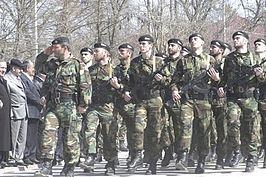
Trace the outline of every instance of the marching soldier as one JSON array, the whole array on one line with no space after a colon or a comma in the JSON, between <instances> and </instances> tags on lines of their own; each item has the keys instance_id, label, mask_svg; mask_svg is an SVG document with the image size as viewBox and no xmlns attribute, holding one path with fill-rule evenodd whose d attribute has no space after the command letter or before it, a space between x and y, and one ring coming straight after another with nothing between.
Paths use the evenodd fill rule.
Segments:
<instances>
[{"instance_id":1,"label":"marching soldier","mask_svg":"<svg viewBox=\"0 0 266 177\"><path fill-rule=\"evenodd\" d=\"M238 31L233 34L234 46L236 50L231 53L226 57L224 67L223 78L220 86L226 86L226 93L228 110L227 114L228 124L228 139L230 146L234 149L234 153L231 161L230 166L235 166L239 163L240 159L240 145L239 141L241 140L241 151L246 159L246 166L245 171L248 172L254 171L254 163L257 157L257 137L256 128L257 118L258 104L254 96L254 91L257 84L257 77L259 77L249 73L252 66L256 63L255 59L253 55L248 49L248 41L249 37L248 34L242 31ZM223 87L218 90L219 97L225 97L225 91ZM258 73L254 70L257 76Z\"/></svg>"},{"instance_id":2,"label":"marching soldier","mask_svg":"<svg viewBox=\"0 0 266 177\"><path fill-rule=\"evenodd\" d=\"M67 176L74 176L74 168L79 159L80 153L79 134L81 127L81 117L79 114L84 113L90 101L91 94L90 91L90 77L86 74L81 66L79 61L72 56L70 44L68 37L58 37L52 41L52 45L46 49L42 53L37 56L36 63L37 72L38 71L47 75L46 79L44 83L46 91L47 104L47 108L44 120L44 129L42 135L42 166L40 171L36 172L34 176L52 176L52 161L54 158L54 153L57 141L57 131L60 126L63 129L64 157L65 164L60 175ZM53 53L54 57L50 58Z\"/></svg>"}]
</instances>

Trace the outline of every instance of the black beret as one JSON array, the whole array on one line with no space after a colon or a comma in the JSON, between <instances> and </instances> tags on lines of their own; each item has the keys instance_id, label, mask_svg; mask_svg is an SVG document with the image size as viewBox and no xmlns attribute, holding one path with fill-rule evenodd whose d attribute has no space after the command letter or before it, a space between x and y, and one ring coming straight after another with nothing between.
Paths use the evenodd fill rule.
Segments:
<instances>
[{"instance_id":1,"label":"black beret","mask_svg":"<svg viewBox=\"0 0 266 177\"><path fill-rule=\"evenodd\" d=\"M174 43L177 44L181 46L183 46L183 44L181 40L180 39L172 38L168 40L168 46L170 43Z\"/></svg>"},{"instance_id":2,"label":"black beret","mask_svg":"<svg viewBox=\"0 0 266 177\"><path fill-rule=\"evenodd\" d=\"M165 58L169 57L167 55L167 54L159 52L160 53L156 53L155 56Z\"/></svg>"},{"instance_id":3,"label":"black beret","mask_svg":"<svg viewBox=\"0 0 266 177\"><path fill-rule=\"evenodd\" d=\"M232 50L232 46L228 43L224 42L224 46L231 51Z\"/></svg>"},{"instance_id":4,"label":"black beret","mask_svg":"<svg viewBox=\"0 0 266 177\"><path fill-rule=\"evenodd\" d=\"M259 38L255 40L254 43L254 44L258 42L261 42L265 44L266 46L266 40L261 38Z\"/></svg>"},{"instance_id":5,"label":"black beret","mask_svg":"<svg viewBox=\"0 0 266 177\"><path fill-rule=\"evenodd\" d=\"M189 41L191 41L191 38L195 37L199 37L200 38L204 41L204 37L200 34L198 33L194 33L189 36Z\"/></svg>"},{"instance_id":6,"label":"black beret","mask_svg":"<svg viewBox=\"0 0 266 177\"><path fill-rule=\"evenodd\" d=\"M25 67L25 64L21 61L18 59L11 59L10 64L12 66L20 67L21 68Z\"/></svg>"},{"instance_id":7,"label":"black beret","mask_svg":"<svg viewBox=\"0 0 266 177\"><path fill-rule=\"evenodd\" d=\"M249 39L249 37L247 33L242 31L236 31L232 36L233 40L235 37L235 36L240 35L246 38L247 39Z\"/></svg>"},{"instance_id":8,"label":"black beret","mask_svg":"<svg viewBox=\"0 0 266 177\"><path fill-rule=\"evenodd\" d=\"M66 37L59 37L55 39L52 41L53 46L55 44L69 45L70 43L69 39Z\"/></svg>"},{"instance_id":9,"label":"black beret","mask_svg":"<svg viewBox=\"0 0 266 177\"><path fill-rule=\"evenodd\" d=\"M134 51L134 47L128 43L123 43L125 44L121 44L118 48L119 49L125 48L128 49L132 49L130 50Z\"/></svg>"},{"instance_id":10,"label":"black beret","mask_svg":"<svg viewBox=\"0 0 266 177\"><path fill-rule=\"evenodd\" d=\"M94 46L94 48L102 48L108 51L109 52L110 52L110 48L107 44L103 43L95 43Z\"/></svg>"},{"instance_id":11,"label":"black beret","mask_svg":"<svg viewBox=\"0 0 266 177\"><path fill-rule=\"evenodd\" d=\"M91 48L85 47L86 48L82 48L80 51L80 55L82 52L90 52L88 53L93 54L93 50Z\"/></svg>"},{"instance_id":12,"label":"black beret","mask_svg":"<svg viewBox=\"0 0 266 177\"><path fill-rule=\"evenodd\" d=\"M150 35L142 35L144 36L139 36L141 37L137 40L140 42L143 41L147 41L153 43L154 42L154 38Z\"/></svg>"},{"instance_id":13,"label":"black beret","mask_svg":"<svg viewBox=\"0 0 266 177\"><path fill-rule=\"evenodd\" d=\"M183 45L182 50L187 52L188 53L192 52L191 51L191 50L188 46L184 46Z\"/></svg>"},{"instance_id":14,"label":"black beret","mask_svg":"<svg viewBox=\"0 0 266 177\"><path fill-rule=\"evenodd\" d=\"M218 40L212 40L211 43L211 45L214 45L220 48L225 49L226 47L222 41Z\"/></svg>"}]
</instances>

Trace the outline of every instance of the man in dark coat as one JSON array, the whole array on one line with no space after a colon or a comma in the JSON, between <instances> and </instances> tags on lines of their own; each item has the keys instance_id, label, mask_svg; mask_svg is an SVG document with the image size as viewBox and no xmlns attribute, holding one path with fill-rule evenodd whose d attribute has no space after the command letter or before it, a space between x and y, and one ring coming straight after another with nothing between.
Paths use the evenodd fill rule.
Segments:
<instances>
[{"instance_id":1,"label":"man in dark coat","mask_svg":"<svg viewBox=\"0 0 266 177\"><path fill-rule=\"evenodd\" d=\"M3 77L6 71L7 67L7 66L6 62L0 62L0 136L0 168L4 168L6 163L5 162L6 157L7 159L8 151L11 150L11 143L10 124L10 112L11 106L9 94L7 89L6 80L3 79Z\"/></svg>"},{"instance_id":2,"label":"man in dark coat","mask_svg":"<svg viewBox=\"0 0 266 177\"><path fill-rule=\"evenodd\" d=\"M39 122L41 118L41 111L44 103L41 99L40 92L34 82L35 69L34 68L34 63L29 60L26 60L23 62L25 66L21 75L22 82L24 83L26 96L27 97L28 113L28 123L27 134L26 147L24 153L24 163L31 165L31 164L38 163L38 161L36 158L36 153L38 138L37 140Z\"/></svg>"}]
</instances>

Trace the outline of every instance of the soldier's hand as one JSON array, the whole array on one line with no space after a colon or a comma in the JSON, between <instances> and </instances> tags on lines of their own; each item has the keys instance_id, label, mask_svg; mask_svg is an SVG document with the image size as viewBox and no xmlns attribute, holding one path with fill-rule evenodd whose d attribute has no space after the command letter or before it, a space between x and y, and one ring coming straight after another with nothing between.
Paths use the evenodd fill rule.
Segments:
<instances>
[{"instance_id":1,"label":"soldier's hand","mask_svg":"<svg viewBox=\"0 0 266 177\"><path fill-rule=\"evenodd\" d=\"M115 89L119 89L120 87L120 83L119 85L117 77L113 77L110 79L110 83Z\"/></svg>"},{"instance_id":2,"label":"soldier's hand","mask_svg":"<svg viewBox=\"0 0 266 177\"><path fill-rule=\"evenodd\" d=\"M172 92L172 98L174 102L176 102L180 100L181 98L180 94L179 94L178 90L176 90Z\"/></svg>"},{"instance_id":3,"label":"soldier's hand","mask_svg":"<svg viewBox=\"0 0 266 177\"><path fill-rule=\"evenodd\" d=\"M53 48L54 47L50 46L45 49L44 50L44 54L45 54L49 56L53 54Z\"/></svg>"},{"instance_id":4,"label":"soldier's hand","mask_svg":"<svg viewBox=\"0 0 266 177\"><path fill-rule=\"evenodd\" d=\"M79 106L77 108L78 113L82 114L86 112L86 108Z\"/></svg>"},{"instance_id":5,"label":"soldier's hand","mask_svg":"<svg viewBox=\"0 0 266 177\"><path fill-rule=\"evenodd\" d=\"M221 97L225 97L225 93L223 87L220 87L217 91L218 96Z\"/></svg>"},{"instance_id":6,"label":"soldier's hand","mask_svg":"<svg viewBox=\"0 0 266 177\"><path fill-rule=\"evenodd\" d=\"M216 72L214 68L210 68L207 73L209 76L210 78L211 76L211 79L215 81L219 81L220 79L219 72Z\"/></svg>"},{"instance_id":7,"label":"soldier's hand","mask_svg":"<svg viewBox=\"0 0 266 177\"><path fill-rule=\"evenodd\" d=\"M264 71L263 71L262 67L257 67L255 68L254 69L255 75L257 76L261 76L262 75Z\"/></svg>"},{"instance_id":8,"label":"soldier's hand","mask_svg":"<svg viewBox=\"0 0 266 177\"><path fill-rule=\"evenodd\" d=\"M130 92L125 92L123 96L125 101L128 102L133 98L130 96Z\"/></svg>"},{"instance_id":9,"label":"soldier's hand","mask_svg":"<svg viewBox=\"0 0 266 177\"><path fill-rule=\"evenodd\" d=\"M162 80L163 76L161 74L157 73L154 78L155 78L155 80L159 82L160 81Z\"/></svg>"}]
</instances>

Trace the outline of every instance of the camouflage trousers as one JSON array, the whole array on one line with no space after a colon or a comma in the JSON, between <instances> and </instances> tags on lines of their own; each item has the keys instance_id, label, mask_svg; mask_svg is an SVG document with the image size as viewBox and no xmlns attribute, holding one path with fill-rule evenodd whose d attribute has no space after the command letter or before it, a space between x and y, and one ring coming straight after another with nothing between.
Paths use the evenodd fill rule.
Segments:
<instances>
[{"instance_id":1,"label":"camouflage trousers","mask_svg":"<svg viewBox=\"0 0 266 177\"><path fill-rule=\"evenodd\" d=\"M260 100L259 103L259 112L261 116L261 120L262 134L262 146L265 150L266 148L266 99L264 100Z\"/></svg>"},{"instance_id":2,"label":"camouflage trousers","mask_svg":"<svg viewBox=\"0 0 266 177\"><path fill-rule=\"evenodd\" d=\"M97 129L99 124L101 124L100 133L102 135L103 139L103 155L105 159L105 160L110 161L114 160L117 156L116 141L116 137L117 129L116 122L113 116L113 103L107 103L109 104L104 104L104 106L92 106L92 107L88 109L87 118L86 116L87 126L85 130L85 135L86 143L87 155L90 154L96 154L97 150Z\"/></svg>"},{"instance_id":3,"label":"camouflage trousers","mask_svg":"<svg viewBox=\"0 0 266 177\"><path fill-rule=\"evenodd\" d=\"M242 149L241 150L242 154L246 157L251 157L249 156L256 157L257 155L257 126L257 118L258 104L255 98L240 98L242 99L232 100L228 101L227 107L228 107L227 115L228 125L228 141L227 148L234 150ZM240 140L241 142L241 148L240 145Z\"/></svg>"},{"instance_id":4,"label":"camouflage trousers","mask_svg":"<svg viewBox=\"0 0 266 177\"><path fill-rule=\"evenodd\" d=\"M67 102L62 102L56 105L54 104L48 104L47 111L45 116L42 134L41 157L43 159L54 160L55 151L58 139L58 135L57 137L59 127L62 128L63 136L63 155L65 163L68 164L75 165L79 161L80 153L79 132L80 134L81 126L82 116L77 113L76 109L76 105L72 100Z\"/></svg>"},{"instance_id":5,"label":"camouflage trousers","mask_svg":"<svg viewBox=\"0 0 266 177\"><path fill-rule=\"evenodd\" d=\"M219 100L223 103L219 104L212 105L213 116L214 118L216 127L217 135L216 151L218 158L223 159L224 159L227 151L226 147L227 139L227 128L226 109L226 104L224 99Z\"/></svg>"},{"instance_id":6,"label":"camouflage trousers","mask_svg":"<svg viewBox=\"0 0 266 177\"><path fill-rule=\"evenodd\" d=\"M143 100L139 103L137 103L135 108L134 131L134 147L136 151L142 151L144 148L144 159L145 157L148 161L153 157L158 156L161 150L160 141L161 137L161 133L163 126L162 122L163 122L161 115L162 101L161 97L157 97L147 100ZM145 134L145 139L144 137Z\"/></svg>"},{"instance_id":7,"label":"camouflage trousers","mask_svg":"<svg viewBox=\"0 0 266 177\"><path fill-rule=\"evenodd\" d=\"M121 105L116 107L116 105L114 111L114 116L117 121L118 127L118 137L117 139L122 140L124 139L118 138L122 135L119 133L124 132L126 133L127 142L128 144L128 148L131 153L134 148L134 126L131 125L134 125L134 119L135 105L131 103L126 105L121 106ZM124 121L125 129L126 130L122 129L121 131L121 128L123 124ZM136 134L135 136L137 136ZM125 133L122 133L123 134Z\"/></svg>"},{"instance_id":8,"label":"camouflage trousers","mask_svg":"<svg viewBox=\"0 0 266 177\"><path fill-rule=\"evenodd\" d=\"M190 146L192 135L192 123L193 119L197 119L197 124L196 128L197 139L201 141L197 141L197 148L199 156L201 156L205 157L208 155L210 147L210 122L212 114L211 111L211 106L208 100L188 100L181 104L180 116L179 117L180 133L177 139L178 144L177 145L178 153L181 152L188 151Z\"/></svg>"}]
</instances>

